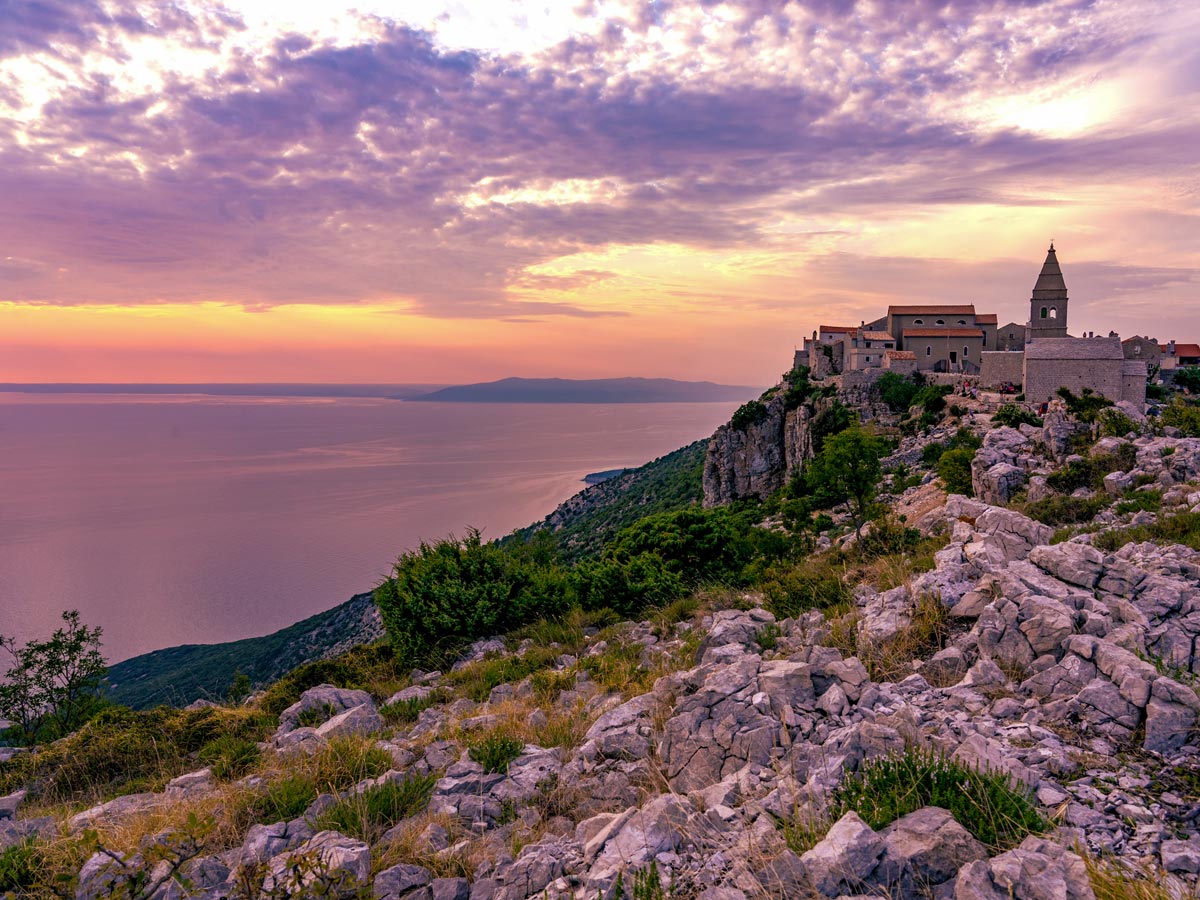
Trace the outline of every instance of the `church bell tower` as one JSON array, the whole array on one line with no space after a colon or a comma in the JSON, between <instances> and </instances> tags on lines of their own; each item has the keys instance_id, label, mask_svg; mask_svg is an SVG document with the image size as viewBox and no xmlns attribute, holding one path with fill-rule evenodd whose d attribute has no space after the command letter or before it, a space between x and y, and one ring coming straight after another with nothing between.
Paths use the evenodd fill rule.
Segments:
<instances>
[{"instance_id":1,"label":"church bell tower","mask_svg":"<svg viewBox=\"0 0 1200 900\"><path fill-rule=\"evenodd\" d=\"M1067 327L1068 296L1064 278L1058 263L1054 246L1052 241L1040 273L1033 289L1030 304L1030 313L1028 335L1030 339L1058 337L1067 337Z\"/></svg>"}]
</instances>

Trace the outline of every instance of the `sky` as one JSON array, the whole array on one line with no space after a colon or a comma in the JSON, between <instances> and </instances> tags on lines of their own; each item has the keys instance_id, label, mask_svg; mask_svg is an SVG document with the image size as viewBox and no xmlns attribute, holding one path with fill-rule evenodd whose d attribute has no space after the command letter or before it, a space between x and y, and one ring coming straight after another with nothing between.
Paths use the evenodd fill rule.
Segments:
<instances>
[{"instance_id":1,"label":"sky","mask_svg":"<svg viewBox=\"0 0 1200 900\"><path fill-rule=\"evenodd\" d=\"M1054 240L1071 295L1070 329L1200 340L1200 3L1136 0L909 0L774 2L423 0L367 0L352 10L292 0L230 0L225 5L84 0L0 0L0 381L172 381L461 382L506 377L639 375L769 385L790 365L793 349L820 324L854 324L881 314L889 303L967 302L1020 323L1049 241Z\"/></svg>"}]
</instances>

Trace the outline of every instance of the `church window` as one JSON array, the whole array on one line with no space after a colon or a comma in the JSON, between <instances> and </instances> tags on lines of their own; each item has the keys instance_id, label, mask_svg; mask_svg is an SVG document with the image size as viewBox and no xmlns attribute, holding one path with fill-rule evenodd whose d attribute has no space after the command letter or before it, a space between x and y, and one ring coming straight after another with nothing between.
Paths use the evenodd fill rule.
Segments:
<instances>
[{"instance_id":1,"label":"church window","mask_svg":"<svg viewBox=\"0 0 1200 900\"><path fill-rule=\"evenodd\" d=\"M923 319L918 318L914 320L914 324L917 325L923 325Z\"/></svg>"},{"instance_id":2,"label":"church window","mask_svg":"<svg viewBox=\"0 0 1200 900\"><path fill-rule=\"evenodd\" d=\"M1052 320L1057 318L1057 311L1056 307L1051 307L1050 310L1049 316Z\"/></svg>"},{"instance_id":3,"label":"church window","mask_svg":"<svg viewBox=\"0 0 1200 900\"><path fill-rule=\"evenodd\" d=\"M944 325L945 321L943 319L939 319L935 321L937 325Z\"/></svg>"},{"instance_id":4,"label":"church window","mask_svg":"<svg viewBox=\"0 0 1200 900\"><path fill-rule=\"evenodd\" d=\"M963 319L961 319L957 321L959 325L965 325L968 323Z\"/></svg>"},{"instance_id":5,"label":"church window","mask_svg":"<svg viewBox=\"0 0 1200 900\"><path fill-rule=\"evenodd\" d=\"M1047 318L1047 312L1048 312L1046 307L1042 307L1040 311L1040 318L1045 319Z\"/></svg>"},{"instance_id":6,"label":"church window","mask_svg":"<svg viewBox=\"0 0 1200 900\"><path fill-rule=\"evenodd\" d=\"M927 345L926 350L926 355L927 357L931 355L931 350L932 350L931 346Z\"/></svg>"},{"instance_id":7,"label":"church window","mask_svg":"<svg viewBox=\"0 0 1200 900\"><path fill-rule=\"evenodd\" d=\"M1141 355L1142 349L1141 344L1134 344L1134 355Z\"/></svg>"},{"instance_id":8,"label":"church window","mask_svg":"<svg viewBox=\"0 0 1200 900\"><path fill-rule=\"evenodd\" d=\"M969 349L967 345L964 345L963 350L963 358L965 359L968 357L969 353Z\"/></svg>"}]
</instances>

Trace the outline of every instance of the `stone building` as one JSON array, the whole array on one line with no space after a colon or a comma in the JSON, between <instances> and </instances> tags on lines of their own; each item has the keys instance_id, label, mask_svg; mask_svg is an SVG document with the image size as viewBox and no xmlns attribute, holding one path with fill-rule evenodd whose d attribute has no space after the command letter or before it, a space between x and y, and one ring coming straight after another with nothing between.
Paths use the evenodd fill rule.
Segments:
<instances>
[{"instance_id":1,"label":"stone building","mask_svg":"<svg viewBox=\"0 0 1200 900\"><path fill-rule=\"evenodd\" d=\"M1141 360L1149 366L1159 365L1162 360L1164 353L1157 341L1148 337L1135 336L1122 341L1123 354L1126 359Z\"/></svg>"},{"instance_id":2,"label":"stone building","mask_svg":"<svg viewBox=\"0 0 1200 900\"><path fill-rule=\"evenodd\" d=\"M1012 351L1023 352L1026 339L1026 328L1024 324L1011 322L997 329L994 347L989 349L996 351Z\"/></svg>"},{"instance_id":3,"label":"stone building","mask_svg":"<svg viewBox=\"0 0 1200 900\"><path fill-rule=\"evenodd\" d=\"M1047 402L1055 397L1058 390L1065 387L1075 394L1081 394L1086 387L1114 401L1128 400L1140 405L1145 402L1146 364L1138 360L1126 360L1119 337L1113 333L1106 337L1070 337L1033 339L1025 348L1023 366L1023 379L1026 401L1033 403Z\"/></svg>"}]
</instances>

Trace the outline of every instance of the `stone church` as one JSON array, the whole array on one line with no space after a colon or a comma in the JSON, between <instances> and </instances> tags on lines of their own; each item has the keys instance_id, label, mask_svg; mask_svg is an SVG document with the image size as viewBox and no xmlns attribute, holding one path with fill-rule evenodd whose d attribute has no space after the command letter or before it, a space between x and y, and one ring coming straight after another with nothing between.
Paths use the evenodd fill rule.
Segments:
<instances>
[{"instance_id":1,"label":"stone church","mask_svg":"<svg viewBox=\"0 0 1200 900\"><path fill-rule=\"evenodd\" d=\"M1126 400L1142 406L1145 401L1147 366L1144 360L1128 359L1119 336L1114 331L1103 337L1090 333L1075 338L1067 333L1069 302L1067 287L1052 243L1031 294L1029 319L1024 329L1025 342L1022 349L997 350L982 353L980 382L985 388L1010 383L1023 385L1026 402L1041 404L1052 399L1063 386L1078 395L1087 387L1115 402Z\"/></svg>"}]
</instances>

